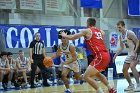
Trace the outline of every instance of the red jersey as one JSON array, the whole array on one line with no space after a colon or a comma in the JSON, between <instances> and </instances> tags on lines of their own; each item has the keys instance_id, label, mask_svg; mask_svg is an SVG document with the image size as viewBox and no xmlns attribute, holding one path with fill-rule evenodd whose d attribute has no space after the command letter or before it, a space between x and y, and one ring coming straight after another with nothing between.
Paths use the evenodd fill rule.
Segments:
<instances>
[{"instance_id":1,"label":"red jersey","mask_svg":"<svg viewBox=\"0 0 140 93\"><path fill-rule=\"evenodd\" d=\"M91 34L92 32L92 36L90 40L87 40L85 36L85 39L86 43L89 49L93 55L94 56L99 52L107 52L107 49L104 42L104 37L100 29L93 27L88 28L92 31Z\"/></svg>"},{"instance_id":2,"label":"red jersey","mask_svg":"<svg viewBox=\"0 0 140 93\"><path fill-rule=\"evenodd\" d=\"M95 67L98 71L103 71L108 65L110 61L110 56L104 42L104 37L101 31L102 30L98 30L100 29L93 27L88 28L90 29L92 35L91 39L87 40L85 36L84 39L85 37L85 41L87 45L87 46L91 52L94 57L93 61L90 63L90 65Z\"/></svg>"}]
</instances>

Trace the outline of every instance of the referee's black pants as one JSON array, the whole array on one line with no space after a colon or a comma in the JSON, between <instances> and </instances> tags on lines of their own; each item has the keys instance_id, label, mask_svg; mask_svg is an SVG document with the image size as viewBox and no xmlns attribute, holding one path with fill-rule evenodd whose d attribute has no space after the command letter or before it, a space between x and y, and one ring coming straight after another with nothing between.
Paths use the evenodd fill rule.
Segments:
<instances>
[{"instance_id":1,"label":"referee's black pants","mask_svg":"<svg viewBox=\"0 0 140 93\"><path fill-rule=\"evenodd\" d=\"M41 71L43 79L43 84L46 84L47 82L47 78L49 78L49 73L48 69L44 66L43 62L43 58L39 59L40 58L36 59L33 59L33 63L31 65L31 85L34 85L35 71L36 73L37 65Z\"/></svg>"}]
</instances>

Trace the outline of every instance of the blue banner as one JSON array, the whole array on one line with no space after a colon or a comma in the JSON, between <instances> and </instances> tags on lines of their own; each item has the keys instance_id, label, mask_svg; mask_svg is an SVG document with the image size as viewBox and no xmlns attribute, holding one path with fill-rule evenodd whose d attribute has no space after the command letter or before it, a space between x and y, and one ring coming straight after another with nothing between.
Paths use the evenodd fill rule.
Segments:
<instances>
[{"instance_id":1,"label":"blue banner","mask_svg":"<svg viewBox=\"0 0 140 93\"><path fill-rule=\"evenodd\" d=\"M61 42L60 38L59 40L57 34L59 30L65 29L70 30L72 34L78 33L80 31L84 29L86 29L86 27L64 27L48 26L26 26L22 25L18 26L7 26L3 25L5 26L0 26L1 29L3 29L5 38L6 46L6 48L28 48L30 44L31 41L34 40L34 36L36 32L40 32L41 36L41 39L44 43L46 48L47 47L52 47L53 45L57 45L61 43ZM69 41L72 42L76 47L79 44L84 42L84 38L82 36L81 38L74 41Z\"/></svg>"},{"instance_id":2,"label":"blue banner","mask_svg":"<svg viewBox=\"0 0 140 93\"><path fill-rule=\"evenodd\" d=\"M140 0L128 0L128 15L133 16L140 16Z\"/></svg>"},{"instance_id":3,"label":"blue banner","mask_svg":"<svg viewBox=\"0 0 140 93\"><path fill-rule=\"evenodd\" d=\"M80 3L81 3L81 7L88 8L102 8L102 0L81 0Z\"/></svg>"}]
</instances>

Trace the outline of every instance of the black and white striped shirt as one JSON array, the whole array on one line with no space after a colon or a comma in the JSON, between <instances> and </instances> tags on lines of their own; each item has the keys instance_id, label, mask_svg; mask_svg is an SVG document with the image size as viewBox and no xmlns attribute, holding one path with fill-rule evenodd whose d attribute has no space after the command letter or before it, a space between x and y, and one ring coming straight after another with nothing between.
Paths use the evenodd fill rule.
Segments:
<instances>
[{"instance_id":1,"label":"black and white striped shirt","mask_svg":"<svg viewBox=\"0 0 140 93\"><path fill-rule=\"evenodd\" d=\"M38 55L42 55L43 53L42 54L42 50L44 47L44 43L41 41L37 41L35 40L30 43L30 47L28 48L33 48L33 52L32 50L33 54Z\"/></svg>"}]
</instances>

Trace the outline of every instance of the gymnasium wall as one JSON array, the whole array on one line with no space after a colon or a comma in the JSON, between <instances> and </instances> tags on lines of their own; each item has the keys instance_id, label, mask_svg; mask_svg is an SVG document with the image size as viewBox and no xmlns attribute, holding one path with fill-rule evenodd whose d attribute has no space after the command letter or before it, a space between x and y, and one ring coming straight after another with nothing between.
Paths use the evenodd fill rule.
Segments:
<instances>
[{"instance_id":1,"label":"gymnasium wall","mask_svg":"<svg viewBox=\"0 0 140 93\"><path fill-rule=\"evenodd\" d=\"M0 24L8 25L12 25L16 24L20 25L40 25L59 26L86 26L86 22L87 18L92 16L92 17L96 18L97 22L96 26L100 28L105 31L105 43L108 49L110 49L110 38L111 34L119 34L116 28L116 23L120 20L124 20L126 24L126 28L130 29L135 28L140 28L140 17L132 17L128 16L127 9L127 0L102 0L103 2L103 9L83 9L79 7L79 1L77 0L69 0L73 2L73 7L70 7L70 5L67 5L67 10L64 12L45 11L45 6L43 6L43 11L19 10L0 10ZM3 31L1 29L0 31L0 52L4 50L13 52L15 55L16 58L19 49L7 49L5 46ZM52 55L50 51L51 51L51 48L46 47L48 48L46 48L48 55ZM25 51L25 55L28 56L28 49L22 49ZM116 47L111 49L115 52L119 46ZM126 51L125 49L124 53Z\"/></svg>"}]
</instances>

